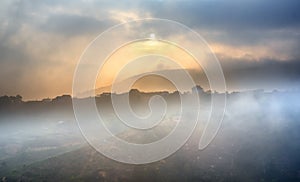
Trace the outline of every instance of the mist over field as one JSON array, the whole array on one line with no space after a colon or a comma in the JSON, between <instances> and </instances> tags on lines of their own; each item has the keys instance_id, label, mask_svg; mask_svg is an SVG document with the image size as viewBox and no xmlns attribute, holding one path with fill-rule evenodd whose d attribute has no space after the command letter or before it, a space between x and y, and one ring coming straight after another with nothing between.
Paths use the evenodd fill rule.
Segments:
<instances>
[{"instance_id":1,"label":"mist over field","mask_svg":"<svg viewBox=\"0 0 300 182\"><path fill-rule=\"evenodd\" d=\"M98 0L0 0L0 182L21 181L181 181L227 182L300 182L300 6L300 0L149 0L145 1L125 0L120 1Z\"/></svg>"},{"instance_id":2,"label":"mist over field","mask_svg":"<svg viewBox=\"0 0 300 182\"><path fill-rule=\"evenodd\" d=\"M107 158L102 155L89 145L81 134L73 113L71 97L67 96L58 97L52 100L29 102L18 101L4 103L1 96L0 149L0 175L2 180L13 181L42 181L71 180L75 181L88 180L109 180L113 181L122 180L128 181L135 180L153 181L162 179L166 180L229 181L300 181L300 158L298 154L300 150L299 96L300 92L265 92L259 91L232 93L227 95L227 106L223 123L217 136L205 150L198 150L199 140L205 126L204 122L209 112L210 94L202 92L200 96L201 105L199 122L193 134L186 144L174 154L167 158L153 163L141 165L132 165L120 163ZM142 132L126 129L120 123L111 106L110 94L106 94L96 97L96 101L99 111L109 129L114 130L119 138L134 143L150 143L156 141L165 136L176 126L178 120L179 93L144 93L135 91L131 101L132 109L138 114L146 114L149 109L147 103L150 97L156 94L160 95L166 100L168 107L165 119L155 128ZM104 150L122 150L109 143ZM184 119L188 122L188 113Z\"/></svg>"}]
</instances>

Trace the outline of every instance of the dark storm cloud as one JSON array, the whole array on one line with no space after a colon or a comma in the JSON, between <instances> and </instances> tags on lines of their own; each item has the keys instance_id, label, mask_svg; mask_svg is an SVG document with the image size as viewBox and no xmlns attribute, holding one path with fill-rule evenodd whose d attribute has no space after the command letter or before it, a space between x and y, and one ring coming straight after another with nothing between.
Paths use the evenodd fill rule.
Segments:
<instances>
[{"instance_id":1,"label":"dark storm cloud","mask_svg":"<svg viewBox=\"0 0 300 182\"><path fill-rule=\"evenodd\" d=\"M31 2L17 1L8 6L5 18L9 25L5 28L6 36L4 37L9 37L18 32L22 26L26 24L34 28L41 29L38 31L53 33L57 35L61 35L69 37L76 36L81 36L86 35L92 33L99 33L103 31L113 25L119 23L109 17L105 16L105 13L107 16L107 11L99 11L98 15L102 18L96 18L92 11L90 11L92 4L85 4L79 1L75 1L71 3L68 1L51 1Z\"/></svg>"},{"instance_id":2,"label":"dark storm cloud","mask_svg":"<svg viewBox=\"0 0 300 182\"><path fill-rule=\"evenodd\" d=\"M228 1L222 0L213 0L211 1L146 1L141 6L149 10L155 17L173 19L180 21L192 27L198 27L217 28L227 30L263 29L270 29L288 27L300 27L300 1L296 0L287 0L283 1L277 0L248 0L242 1L232 0Z\"/></svg>"},{"instance_id":3,"label":"dark storm cloud","mask_svg":"<svg viewBox=\"0 0 300 182\"><path fill-rule=\"evenodd\" d=\"M141 7L151 12L153 17L170 19L173 20L178 21L196 30L201 34L210 42L221 42L235 46L263 44L271 40L276 40L289 39L294 41L300 39L299 31L300 33L300 1L294 0L288 0L284 1L276 0L242 0L244 1L231 0L227 1L223 0L219 0L205 1L202 0L198 1L145 1L141 3Z\"/></svg>"},{"instance_id":4,"label":"dark storm cloud","mask_svg":"<svg viewBox=\"0 0 300 182\"><path fill-rule=\"evenodd\" d=\"M99 20L95 18L79 15L70 15L60 14L58 15L50 16L45 23L40 26L41 30L47 32L51 32L53 33L62 35L66 37L80 36L88 34L100 33L111 26L118 23L114 21L109 19L103 20Z\"/></svg>"},{"instance_id":5,"label":"dark storm cloud","mask_svg":"<svg viewBox=\"0 0 300 182\"><path fill-rule=\"evenodd\" d=\"M285 90L296 89L300 89L300 61L296 60L282 61L266 59L253 63L253 61L245 60L228 59L220 62L222 66L229 90L249 89L253 89L260 88L270 90L278 89Z\"/></svg>"}]
</instances>

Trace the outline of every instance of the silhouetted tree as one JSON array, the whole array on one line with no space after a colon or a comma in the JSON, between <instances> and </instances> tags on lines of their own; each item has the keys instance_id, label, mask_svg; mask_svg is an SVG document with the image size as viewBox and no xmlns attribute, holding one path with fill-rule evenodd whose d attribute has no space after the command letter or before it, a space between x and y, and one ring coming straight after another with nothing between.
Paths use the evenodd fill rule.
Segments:
<instances>
[{"instance_id":1,"label":"silhouetted tree","mask_svg":"<svg viewBox=\"0 0 300 182\"><path fill-rule=\"evenodd\" d=\"M10 96L4 95L6 96L1 96L0 99L0 105L4 106L2 105L16 104L24 102L22 100L22 96L18 95L14 96Z\"/></svg>"}]
</instances>

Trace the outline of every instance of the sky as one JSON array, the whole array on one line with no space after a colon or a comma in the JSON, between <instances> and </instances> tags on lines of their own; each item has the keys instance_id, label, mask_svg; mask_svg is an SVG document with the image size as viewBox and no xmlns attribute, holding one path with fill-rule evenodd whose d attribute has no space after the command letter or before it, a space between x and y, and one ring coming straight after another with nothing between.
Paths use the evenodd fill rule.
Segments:
<instances>
[{"instance_id":1,"label":"sky","mask_svg":"<svg viewBox=\"0 0 300 182\"><path fill-rule=\"evenodd\" d=\"M144 18L159 18L177 21L191 28L198 33L205 39L216 55L222 66L229 91L261 89L271 90L275 89L282 90L288 90L299 89L300 83L300 1L296 0L202 0L195 1L187 0L150 0L142 1L126 0L122 1L82 0L67 1L61 0L1 0L0 8L0 95L22 95L25 100L32 100L46 98L52 98L58 95L71 94L73 76L76 65L82 53L89 43L99 34L112 26L129 21Z\"/></svg>"}]
</instances>

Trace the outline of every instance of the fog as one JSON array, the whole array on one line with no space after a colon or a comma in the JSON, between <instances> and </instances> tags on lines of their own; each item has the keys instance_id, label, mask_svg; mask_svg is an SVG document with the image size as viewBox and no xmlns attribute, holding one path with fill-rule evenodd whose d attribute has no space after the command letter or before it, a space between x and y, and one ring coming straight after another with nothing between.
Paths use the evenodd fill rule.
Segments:
<instances>
[{"instance_id":1,"label":"fog","mask_svg":"<svg viewBox=\"0 0 300 182\"><path fill-rule=\"evenodd\" d=\"M191 137L178 151L165 159L145 165L137 165L123 164L107 158L100 154L91 146L87 142L81 133L74 115L70 98L63 98L56 100L30 103L26 102L10 105L1 105L0 130L0 178L8 180L32 180L37 181L41 180L52 181L56 179L65 180L126 180L140 180L151 181L156 179L175 180L226 181L300 181L300 158L298 154L300 150L300 124L299 120L300 92L275 92L251 91L249 92L227 94L227 106L221 127L213 141L203 150L198 150L199 141L209 115L210 107L210 99L209 94L205 93L200 96L200 115L198 124ZM101 96L96 99L98 110L108 128L118 137L128 142L144 144L154 142L166 136L178 125L180 103L176 95L159 93L166 100L167 106L166 115L161 123L150 130L139 131L135 129L128 129L115 114L111 105L110 96ZM147 103L152 95L148 94L137 93L139 97L131 103L133 111L142 115L150 111ZM109 153L122 149L109 142L104 146ZM95 128L91 126L89 135L99 136ZM190 114L182 113L184 122L188 122ZM187 110L192 112L196 109L191 106ZM50 176L55 172L56 176ZM109 136L106 140L111 141Z\"/></svg>"}]
</instances>

